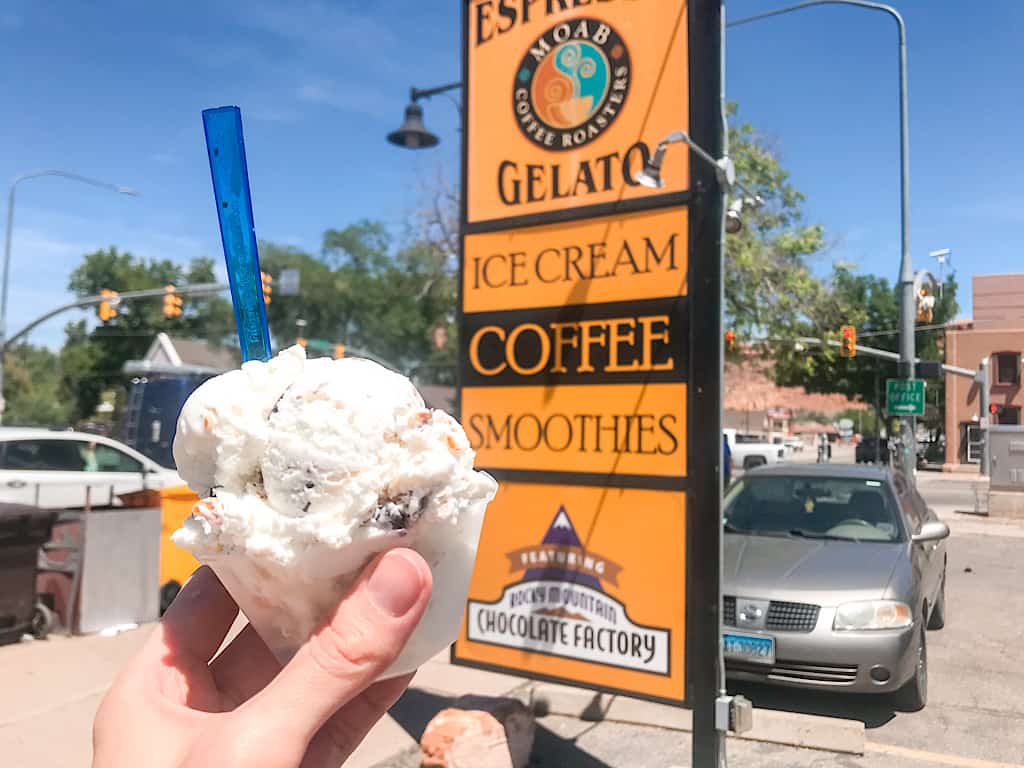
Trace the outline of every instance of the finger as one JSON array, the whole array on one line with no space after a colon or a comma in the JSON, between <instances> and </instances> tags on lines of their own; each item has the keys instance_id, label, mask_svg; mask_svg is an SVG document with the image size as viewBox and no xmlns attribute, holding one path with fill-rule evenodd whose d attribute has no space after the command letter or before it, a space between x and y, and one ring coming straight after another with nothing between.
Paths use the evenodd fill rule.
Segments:
<instances>
[{"instance_id":1,"label":"finger","mask_svg":"<svg viewBox=\"0 0 1024 768\"><path fill-rule=\"evenodd\" d=\"M217 657L211 664L211 672L217 687L226 698L233 708L243 703L267 686L281 669L281 665L252 626L248 624Z\"/></svg>"},{"instance_id":2,"label":"finger","mask_svg":"<svg viewBox=\"0 0 1024 768\"><path fill-rule=\"evenodd\" d=\"M196 571L181 590L166 612L157 631L152 634L148 650L151 657L155 655L166 662L168 658L206 663L212 658L222 643L238 613L237 605L211 569L204 565Z\"/></svg>"},{"instance_id":3,"label":"finger","mask_svg":"<svg viewBox=\"0 0 1024 768\"><path fill-rule=\"evenodd\" d=\"M352 700L326 722L311 742L300 768L321 768L338 766L344 763L364 739L373 727L399 699L413 677L413 673L375 683Z\"/></svg>"},{"instance_id":4,"label":"finger","mask_svg":"<svg viewBox=\"0 0 1024 768\"><path fill-rule=\"evenodd\" d=\"M306 745L329 718L366 688L400 653L424 611L430 595L431 573L423 558L409 549L396 549L381 555L368 567L332 614L312 635L272 683L238 710L239 716L256 718L256 722L273 724L276 734L268 733L269 738L301 739Z\"/></svg>"}]
</instances>

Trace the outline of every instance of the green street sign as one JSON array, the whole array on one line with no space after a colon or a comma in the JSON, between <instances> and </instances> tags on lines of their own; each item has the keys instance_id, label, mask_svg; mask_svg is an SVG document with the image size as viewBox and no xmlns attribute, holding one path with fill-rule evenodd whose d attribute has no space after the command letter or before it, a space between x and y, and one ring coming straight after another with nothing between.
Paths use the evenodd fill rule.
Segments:
<instances>
[{"instance_id":1,"label":"green street sign","mask_svg":"<svg viewBox=\"0 0 1024 768\"><path fill-rule=\"evenodd\" d=\"M892 415L906 415L923 416L925 407L925 382L921 380L888 379L886 383L886 408L888 413Z\"/></svg>"}]
</instances>

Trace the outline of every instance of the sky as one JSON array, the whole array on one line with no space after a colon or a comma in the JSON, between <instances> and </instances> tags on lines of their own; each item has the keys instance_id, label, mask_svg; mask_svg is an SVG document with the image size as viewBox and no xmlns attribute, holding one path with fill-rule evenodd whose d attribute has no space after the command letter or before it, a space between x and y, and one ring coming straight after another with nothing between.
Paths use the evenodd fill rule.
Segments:
<instances>
[{"instance_id":1,"label":"sky","mask_svg":"<svg viewBox=\"0 0 1024 768\"><path fill-rule=\"evenodd\" d=\"M112 245L141 256L184 262L201 255L223 262L201 122L202 109L232 103L242 108L258 236L317 252L323 230L367 218L382 220L400 235L439 173L458 178L457 108L442 96L424 103L426 124L443 139L436 149L412 152L387 145L383 137L400 123L410 86L428 87L460 79L459 0L365 2L184 0L170 5L117 0L80 3L52 0L0 0L0 185L26 171L57 167L139 190L135 198L56 178L33 179L18 186L13 236L8 329L12 332L68 297L67 277L85 252ZM862 271L895 278L900 256L897 42L894 22L882 13L825 6L729 30L727 37L727 95L779 155L795 186L806 194L806 220L824 225L830 247L814 261L822 274L837 260L852 262ZM907 22L910 95L911 245L915 268L937 268L928 251L949 247L961 287L962 315L970 316L969 275L1023 270L1020 229L1024 221L1024 158L1019 141L1024 114L1020 41L1024 36L1024 4L1014 0L896 0ZM60 346L65 322L83 316L73 311L41 326L30 337L34 343ZM735 0L726 6L732 19L783 5L759 0Z\"/></svg>"}]
</instances>

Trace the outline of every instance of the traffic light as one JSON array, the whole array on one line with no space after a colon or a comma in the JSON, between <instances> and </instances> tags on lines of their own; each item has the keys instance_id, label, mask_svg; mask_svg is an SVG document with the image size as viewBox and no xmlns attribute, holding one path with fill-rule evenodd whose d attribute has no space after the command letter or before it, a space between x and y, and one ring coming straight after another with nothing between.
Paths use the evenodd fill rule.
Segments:
<instances>
[{"instance_id":1,"label":"traffic light","mask_svg":"<svg viewBox=\"0 0 1024 768\"><path fill-rule=\"evenodd\" d=\"M726 331L724 339L725 341L725 347L728 352L731 352L735 350L736 335L734 331L730 329L731 330Z\"/></svg>"},{"instance_id":2,"label":"traffic light","mask_svg":"<svg viewBox=\"0 0 1024 768\"><path fill-rule=\"evenodd\" d=\"M307 345L307 343L306 339L302 337L298 337L296 340L296 344L304 348L305 349Z\"/></svg>"},{"instance_id":3,"label":"traffic light","mask_svg":"<svg viewBox=\"0 0 1024 768\"><path fill-rule=\"evenodd\" d=\"M840 356L846 358L852 358L856 357L856 328L851 325L846 325L841 327L841 333Z\"/></svg>"},{"instance_id":4,"label":"traffic light","mask_svg":"<svg viewBox=\"0 0 1024 768\"><path fill-rule=\"evenodd\" d=\"M339 359L344 358L346 349L346 345L339 343L334 345L334 358Z\"/></svg>"},{"instance_id":5,"label":"traffic light","mask_svg":"<svg viewBox=\"0 0 1024 768\"><path fill-rule=\"evenodd\" d=\"M271 302L272 287L273 279L270 274L260 271L261 278L263 297L265 305L269 305Z\"/></svg>"},{"instance_id":6,"label":"traffic light","mask_svg":"<svg viewBox=\"0 0 1024 768\"><path fill-rule=\"evenodd\" d=\"M176 287L172 284L164 286L166 292L163 302L163 314L168 318L173 318L181 316L183 312L182 305L182 298L176 294Z\"/></svg>"},{"instance_id":7,"label":"traffic light","mask_svg":"<svg viewBox=\"0 0 1024 768\"><path fill-rule=\"evenodd\" d=\"M106 322L116 317L118 313L115 307L118 302L118 293L114 291L106 289L102 289L100 293L105 299L99 303L98 314L99 318L102 322Z\"/></svg>"}]
</instances>

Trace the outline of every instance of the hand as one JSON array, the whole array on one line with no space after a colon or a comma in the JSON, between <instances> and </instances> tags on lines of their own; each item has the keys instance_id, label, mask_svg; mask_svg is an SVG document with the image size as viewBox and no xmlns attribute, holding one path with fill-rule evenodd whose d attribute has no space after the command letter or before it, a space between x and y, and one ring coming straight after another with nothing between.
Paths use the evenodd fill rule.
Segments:
<instances>
[{"instance_id":1,"label":"hand","mask_svg":"<svg viewBox=\"0 0 1024 768\"><path fill-rule=\"evenodd\" d=\"M397 657L421 617L431 593L431 572L421 557L413 551L399 548L372 561L344 599L283 668L249 625L212 662L239 610L211 569L202 566L189 580L143 648L127 663L101 704L94 725L94 768L197 768L204 765L231 768L338 768L407 687L412 675L372 683L375 678Z\"/></svg>"}]
</instances>

